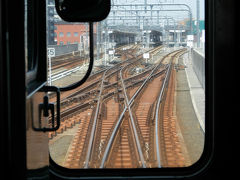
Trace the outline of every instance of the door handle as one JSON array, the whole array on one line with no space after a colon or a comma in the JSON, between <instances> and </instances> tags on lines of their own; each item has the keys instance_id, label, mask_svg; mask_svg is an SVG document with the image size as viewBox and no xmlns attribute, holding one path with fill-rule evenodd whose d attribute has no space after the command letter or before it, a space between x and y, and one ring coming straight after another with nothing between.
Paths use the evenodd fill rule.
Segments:
<instances>
[{"instance_id":1,"label":"door handle","mask_svg":"<svg viewBox=\"0 0 240 180\"><path fill-rule=\"evenodd\" d=\"M56 131L60 126L60 89L54 86L44 86L38 91L47 93L48 92L55 92L56 94L57 101L56 102L56 116L55 113L55 107L54 103L49 103L49 99L47 95L46 94L43 98L43 103L39 104L38 108L39 114L39 116L38 127L35 127L33 122L32 121L32 126L33 130L38 131L46 132L49 131ZM43 113L43 117L44 117L48 118L51 114L51 127L42 127L42 111ZM55 120L56 117L56 122ZM49 113L50 110L50 114Z\"/></svg>"}]
</instances>

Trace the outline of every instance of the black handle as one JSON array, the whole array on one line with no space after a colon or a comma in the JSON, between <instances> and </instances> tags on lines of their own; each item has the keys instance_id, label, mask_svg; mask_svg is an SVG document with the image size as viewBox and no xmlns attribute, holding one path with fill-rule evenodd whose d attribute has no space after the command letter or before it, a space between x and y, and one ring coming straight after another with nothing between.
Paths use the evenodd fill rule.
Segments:
<instances>
[{"instance_id":1,"label":"black handle","mask_svg":"<svg viewBox=\"0 0 240 180\"><path fill-rule=\"evenodd\" d=\"M50 131L56 131L60 126L60 89L54 86L45 86L38 91L43 92L56 92L57 97L56 108L57 113L56 114L56 127L55 124L55 118L54 105L53 103L49 103L48 98L48 96L44 96L43 101L43 103L39 104L39 126L37 129L32 121L32 128L36 131L41 131L45 132ZM50 128L46 127L42 127L41 118L42 111L44 117L48 117L49 115L49 109L52 117L51 121L52 125L52 127Z\"/></svg>"}]
</instances>

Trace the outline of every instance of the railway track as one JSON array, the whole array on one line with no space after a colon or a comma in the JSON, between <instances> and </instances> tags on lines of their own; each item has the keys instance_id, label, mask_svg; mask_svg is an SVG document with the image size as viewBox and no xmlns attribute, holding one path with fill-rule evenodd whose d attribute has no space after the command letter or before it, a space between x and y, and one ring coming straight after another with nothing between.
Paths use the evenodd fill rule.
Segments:
<instances>
[{"instance_id":1,"label":"railway track","mask_svg":"<svg viewBox=\"0 0 240 180\"><path fill-rule=\"evenodd\" d=\"M74 53L65 54L67 55L62 55L55 57L52 58L52 70L55 70L61 68L71 69L73 67L80 66L85 62L89 60L89 56L87 55L80 56L79 52L72 52ZM128 46L130 45L125 45L118 48L116 48L116 54L120 54L124 51L122 49L124 48L128 50L129 48L130 52L133 52L135 48L136 50L136 45L131 45L130 48ZM102 54L101 52L100 57L103 57L103 53Z\"/></svg>"},{"instance_id":2,"label":"railway track","mask_svg":"<svg viewBox=\"0 0 240 180\"><path fill-rule=\"evenodd\" d=\"M165 138L167 131L160 131L164 124L161 119L166 114L164 108L168 107L167 102L165 107L163 100L165 96L172 97L175 88L170 92L166 90L169 84L169 79L173 79L172 74L173 68L172 61L186 51L184 50L178 50L165 56L159 64L152 66L145 71L139 74L130 76L130 69L141 65L141 58L136 57L136 60L127 61L111 68L104 70L97 80L77 92L71 94L62 101L63 106L65 102L66 109L62 113L62 120L60 129L49 136L51 138L78 123L78 131L75 136L70 150L67 155L64 165L69 168L114 168L161 167L167 165L168 160L161 158L161 155L169 155L166 150ZM78 98L81 100L85 99L83 104L79 104ZM169 58L169 63L163 64L162 62ZM158 51L160 49L153 49L150 53ZM164 138L164 142L159 140Z\"/></svg>"}]
</instances>

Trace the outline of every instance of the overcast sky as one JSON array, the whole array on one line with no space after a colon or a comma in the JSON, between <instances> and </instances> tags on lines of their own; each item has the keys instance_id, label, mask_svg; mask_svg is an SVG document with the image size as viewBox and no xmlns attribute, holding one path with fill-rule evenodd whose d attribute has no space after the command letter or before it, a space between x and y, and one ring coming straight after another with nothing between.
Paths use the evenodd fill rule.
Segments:
<instances>
[{"instance_id":1,"label":"overcast sky","mask_svg":"<svg viewBox=\"0 0 240 180\"><path fill-rule=\"evenodd\" d=\"M196 18L196 11L197 13L196 8L197 8L196 5L197 0L168 0L168 2L181 3L182 3L186 4L190 6L192 10L193 17ZM199 0L200 4L200 19L203 20L204 18L204 12L205 14L204 6L205 0ZM162 2L165 2L165 0L162 0Z\"/></svg>"}]
</instances>

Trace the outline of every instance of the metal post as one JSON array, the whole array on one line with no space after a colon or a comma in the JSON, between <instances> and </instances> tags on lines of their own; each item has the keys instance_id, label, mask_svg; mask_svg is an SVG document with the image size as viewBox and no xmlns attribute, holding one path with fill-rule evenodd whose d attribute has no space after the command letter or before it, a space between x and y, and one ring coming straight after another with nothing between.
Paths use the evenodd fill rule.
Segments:
<instances>
[{"instance_id":1,"label":"metal post","mask_svg":"<svg viewBox=\"0 0 240 180\"><path fill-rule=\"evenodd\" d=\"M193 12L189 11L190 23L190 35L194 34L193 33L192 28L192 13Z\"/></svg>"},{"instance_id":2,"label":"metal post","mask_svg":"<svg viewBox=\"0 0 240 180\"><path fill-rule=\"evenodd\" d=\"M152 19L152 11L153 5L150 5L151 11L151 21Z\"/></svg>"},{"instance_id":3,"label":"metal post","mask_svg":"<svg viewBox=\"0 0 240 180\"><path fill-rule=\"evenodd\" d=\"M52 84L51 81L52 83L51 72L51 56L49 56L49 86L53 85Z\"/></svg>"},{"instance_id":4,"label":"metal post","mask_svg":"<svg viewBox=\"0 0 240 180\"><path fill-rule=\"evenodd\" d=\"M106 67L106 62L107 48L107 30L108 32L107 26L105 21L105 39L104 37L105 41L104 40L105 44L105 47L104 45L105 49L104 55L105 54L104 56L105 64Z\"/></svg>"},{"instance_id":5,"label":"metal post","mask_svg":"<svg viewBox=\"0 0 240 180\"><path fill-rule=\"evenodd\" d=\"M197 10L197 28L196 26L197 34L197 46L199 49L200 45L200 37L199 26L199 22L200 8L200 4L199 0L197 0L197 8L196 6Z\"/></svg>"},{"instance_id":6,"label":"metal post","mask_svg":"<svg viewBox=\"0 0 240 180\"><path fill-rule=\"evenodd\" d=\"M192 34L192 14L190 6L189 6L186 4L168 4L170 3L162 4L149 4L148 5L147 0L145 0L144 3L145 4L136 4L135 7L146 7L142 10L137 10L140 11L145 11L145 13L148 11L147 6L149 7L150 6L161 6L159 7L168 6L184 6L188 9L187 10L185 9L179 10L182 11L188 11L189 13L189 17L190 25L189 23L190 28L189 31L190 29L190 34ZM133 5L129 5L125 4L126 5L114 5L114 7L119 7L121 6L126 7L130 7ZM168 9L170 10L158 10L161 11L179 11L177 10L172 10ZM122 11L128 11L126 10L119 10ZM119 11L117 10L111 10L114 11ZM137 11L136 9L135 11Z\"/></svg>"},{"instance_id":7,"label":"metal post","mask_svg":"<svg viewBox=\"0 0 240 180\"><path fill-rule=\"evenodd\" d=\"M144 2L145 6L145 14L147 9L146 8L147 4L147 0L145 0L145 4Z\"/></svg>"},{"instance_id":8,"label":"metal post","mask_svg":"<svg viewBox=\"0 0 240 180\"><path fill-rule=\"evenodd\" d=\"M167 45L169 48L169 29L167 32ZM167 17L167 28L169 28L169 22Z\"/></svg>"},{"instance_id":9,"label":"metal post","mask_svg":"<svg viewBox=\"0 0 240 180\"><path fill-rule=\"evenodd\" d=\"M180 28L180 45L182 45L182 42L181 44L182 41L181 42L182 39L182 30Z\"/></svg>"},{"instance_id":10,"label":"metal post","mask_svg":"<svg viewBox=\"0 0 240 180\"><path fill-rule=\"evenodd\" d=\"M97 25L97 60L100 60L100 52L99 54L100 46L99 48L100 44L100 23L102 22L98 22Z\"/></svg>"},{"instance_id":11,"label":"metal post","mask_svg":"<svg viewBox=\"0 0 240 180\"><path fill-rule=\"evenodd\" d=\"M176 44L176 23L175 19L172 18L172 19L174 23L174 37L173 35L174 40L174 44Z\"/></svg>"}]
</instances>

